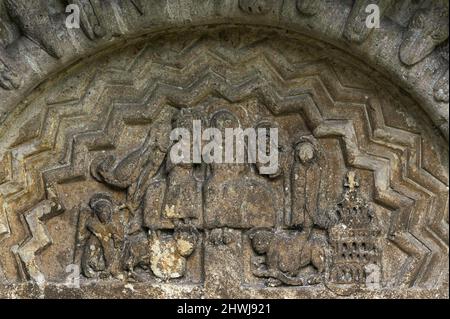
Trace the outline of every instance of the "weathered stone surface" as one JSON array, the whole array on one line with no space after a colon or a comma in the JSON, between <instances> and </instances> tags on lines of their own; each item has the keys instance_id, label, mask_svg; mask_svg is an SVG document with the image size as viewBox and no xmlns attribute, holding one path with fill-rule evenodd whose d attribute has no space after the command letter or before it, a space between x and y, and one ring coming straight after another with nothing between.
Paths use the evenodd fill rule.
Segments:
<instances>
[{"instance_id":1,"label":"weathered stone surface","mask_svg":"<svg viewBox=\"0 0 450 319\"><path fill-rule=\"evenodd\" d=\"M178 0L44 1L3 0L0 5L0 296L9 298L70 297L177 298L222 297L297 298L423 298L448 297L448 1L376 1L382 8L381 29L365 30L363 25L365 1ZM190 126L195 119L205 127L279 128L279 170L266 176L256 164L175 164L168 155L173 145L168 136L174 128ZM80 29L67 29L64 24L66 4L80 5Z\"/></svg>"}]
</instances>

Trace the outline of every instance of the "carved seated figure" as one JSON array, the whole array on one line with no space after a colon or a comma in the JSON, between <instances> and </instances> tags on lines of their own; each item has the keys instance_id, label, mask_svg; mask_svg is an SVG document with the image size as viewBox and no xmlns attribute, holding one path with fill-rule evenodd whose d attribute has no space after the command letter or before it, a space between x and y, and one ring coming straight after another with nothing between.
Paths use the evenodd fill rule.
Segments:
<instances>
[{"instance_id":1,"label":"carved seated figure","mask_svg":"<svg viewBox=\"0 0 450 319\"><path fill-rule=\"evenodd\" d=\"M268 285L278 285L282 284L291 285L312 285L320 282L325 269L325 253L324 246L320 243L310 239L306 232L293 230L272 231L264 229L255 229L250 234L251 243L254 251L259 255L264 256L263 261L255 263L254 275L258 277L269 278ZM313 271L305 269L312 265Z\"/></svg>"},{"instance_id":2,"label":"carved seated figure","mask_svg":"<svg viewBox=\"0 0 450 319\"><path fill-rule=\"evenodd\" d=\"M84 248L81 263L82 270L85 276L89 278L98 276L103 277L107 277L112 276L121 279L123 278L121 267L121 256L125 240L127 218L124 207L116 204L109 195L103 194L95 194L91 199L89 205L92 211L91 215L85 219L84 226L81 231L85 233L79 237L87 239Z\"/></svg>"},{"instance_id":3,"label":"carved seated figure","mask_svg":"<svg viewBox=\"0 0 450 319\"><path fill-rule=\"evenodd\" d=\"M189 218L196 219L200 218L200 214L202 203L202 193L200 187L203 178L201 172L200 164L194 162L193 153L194 146L190 148L190 141L179 136L178 139L175 139L169 148L169 154L165 163L165 172L166 188L164 194L164 205L162 208L161 217L169 220ZM191 137L193 136L194 126L194 121L204 122L203 116L199 111L191 109L182 109L173 120L173 129L187 129ZM183 161L175 159L173 155L178 153L179 148L182 144L190 150L190 158Z\"/></svg>"},{"instance_id":4,"label":"carved seated figure","mask_svg":"<svg viewBox=\"0 0 450 319\"><path fill-rule=\"evenodd\" d=\"M232 154L232 162L220 163L213 161L210 165L211 176L207 180L205 184L205 221L208 227L251 227L262 226L269 227L274 224L276 212L273 196L274 192L267 180L252 171L249 163L248 158L243 158L243 164L239 159L237 154ZM240 121L236 115L229 110L223 109L213 114L210 121L212 127L219 129L223 137L226 136L226 129L236 129L241 128ZM247 144L243 143L244 156L247 154ZM237 150L240 147L234 139L233 148Z\"/></svg>"}]
</instances>

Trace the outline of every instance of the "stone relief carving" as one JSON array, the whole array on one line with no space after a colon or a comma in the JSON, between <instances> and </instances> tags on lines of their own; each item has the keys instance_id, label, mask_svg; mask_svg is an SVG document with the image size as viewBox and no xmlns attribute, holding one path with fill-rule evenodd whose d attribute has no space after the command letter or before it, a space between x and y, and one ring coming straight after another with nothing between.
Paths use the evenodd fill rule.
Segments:
<instances>
[{"instance_id":1,"label":"stone relief carving","mask_svg":"<svg viewBox=\"0 0 450 319\"><path fill-rule=\"evenodd\" d=\"M323 245L310 239L307 231L284 230L276 231L257 229L250 236L253 248L257 254L263 256L262 258L256 257L253 261L254 267L253 274L258 277L268 278L267 285L276 286L281 284L302 286L317 284L323 281L322 275L325 269L325 251ZM309 265L313 266L314 270L307 273L301 273Z\"/></svg>"},{"instance_id":2,"label":"stone relief carving","mask_svg":"<svg viewBox=\"0 0 450 319\"><path fill-rule=\"evenodd\" d=\"M17 26L12 22L5 7L4 3L0 2L0 47L4 49L5 48L15 41L16 41L19 35L19 31L17 30Z\"/></svg>"},{"instance_id":3,"label":"stone relief carving","mask_svg":"<svg viewBox=\"0 0 450 319\"><path fill-rule=\"evenodd\" d=\"M309 208L309 216L294 223L295 227L288 229L253 229L249 234L253 250L257 254L253 258L253 275L267 279L267 285L276 286L283 284L296 286L311 285L322 283L344 285L365 285L368 276L369 266L380 267L380 254L378 244L379 231L373 212L367 203L359 195L359 185L355 171L349 171L346 176L345 189L342 199L336 206L335 210L331 209L327 211L317 212L316 206L313 213ZM307 187L302 190L294 190L306 198L313 197L319 191ZM316 227L325 230L326 234L318 235L313 232ZM313 148L307 150L306 146L300 153L312 155ZM304 207L304 213L308 213L308 203ZM312 213L318 217L312 218Z\"/></svg>"},{"instance_id":4,"label":"stone relief carving","mask_svg":"<svg viewBox=\"0 0 450 319\"><path fill-rule=\"evenodd\" d=\"M416 12L410 21L407 29L404 34L403 40L401 44L399 54L401 61L407 65L414 65L426 57L440 44L447 40L449 35L448 12L448 2L442 1L437 1L438 5L433 5L426 8L420 9Z\"/></svg>"},{"instance_id":5,"label":"stone relief carving","mask_svg":"<svg viewBox=\"0 0 450 319\"><path fill-rule=\"evenodd\" d=\"M78 6L80 10L80 25L88 38L92 40L105 36L106 31L102 25L99 16L95 13L101 11L101 9L96 1L84 0L74 0L72 1L67 1L67 5L73 4Z\"/></svg>"},{"instance_id":6,"label":"stone relief carving","mask_svg":"<svg viewBox=\"0 0 450 319\"><path fill-rule=\"evenodd\" d=\"M62 42L61 33L57 31L55 26L59 24L57 21L58 15L51 14L50 9L48 5L48 1L42 0L35 1L17 0L4 0L5 5L11 18L16 22L21 32L30 40L37 44L50 55L55 58L60 58L63 54L63 47L59 44Z\"/></svg>"},{"instance_id":7,"label":"stone relief carving","mask_svg":"<svg viewBox=\"0 0 450 319\"><path fill-rule=\"evenodd\" d=\"M127 0L123 2L118 2L119 7L113 2L107 2L96 0L64 0L66 5L74 4L80 8L80 25L83 31L90 40L94 40L104 38L109 33L116 35L120 34L122 31L116 23L112 24L107 21L108 14L114 15L119 13L121 6L126 6L126 4L130 4L141 16L145 14L144 6L141 0Z\"/></svg>"},{"instance_id":8,"label":"stone relief carving","mask_svg":"<svg viewBox=\"0 0 450 319\"><path fill-rule=\"evenodd\" d=\"M197 189L197 182L193 177L192 165L172 164L167 154L170 150L169 136L172 128L185 127L195 118L189 110L178 111L170 108L162 111L159 118L155 120L142 146L127 155L117 163L114 156L101 157L94 160L91 165L91 172L95 180L126 192L126 203L117 204L108 194L96 194L90 201L91 214L89 218L83 217L87 215L80 212L80 218L85 220L79 223L79 248L83 251L80 262L85 276L89 278L114 276L119 279L131 278L137 280L142 280L135 272L136 267L152 271L153 275L164 280L182 277L186 269L186 258L190 256L195 249L199 236L195 227L184 222L197 217L198 211L201 207L201 197L197 200L197 205L192 205L196 196L202 196ZM176 228L170 233L157 227L163 225L164 221Z\"/></svg>"},{"instance_id":9,"label":"stone relief carving","mask_svg":"<svg viewBox=\"0 0 450 319\"><path fill-rule=\"evenodd\" d=\"M409 125L388 122L393 118L390 101L381 107L371 90L353 87L337 66L308 61L308 72L289 60L304 58L304 51L284 47L279 42L266 44L268 40L251 42L244 38L239 48L217 49L217 38L186 38L190 40L167 56L151 46L139 50L139 58L129 53L133 61L125 70L119 60L111 69L115 71L82 81L81 97L67 99L60 93L46 96L45 115L32 117L42 122L35 137L23 136L7 151L13 158L5 162L5 178L0 177L1 186L13 187L9 175L18 186L25 177L30 185L38 185L35 179L57 184L45 184L44 189L55 187L58 198L71 204L65 209L52 207L53 195L29 209L12 208L25 212L25 222L30 228L29 240L13 248L27 278L40 283L47 266L39 264L58 249L45 234L57 226L45 224L46 219L63 212L61 220L78 211L74 262L79 265L86 280L148 281L156 278L164 281L189 280L198 267L191 264L196 254L203 254L202 239L205 234L214 248L238 250L242 242L234 233L248 234L252 259L243 253L234 259L251 265L252 280L264 280L270 286L319 286L329 281L339 285L364 283L369 275L368 266L380 263L382 247L376 241L382 236L372 210L359 195L361 191L387 215L395 215L399 207L407 207L399 218L385 221L395 235L388 238L396 253L404 257L398 279L408 285L429 285L436 277L433 270L445 264L445 212L438 194L445 193L446 177L437 169L444 161L427 154L435 163L425 169L415 156L429 151L427 144ZM213 127L278 127L280 131L280 170L270 175L261 174L259 166L246 163L237 165L173 164L167 156L175 141L168 140L171 129L190 123L196 118ZM353 173L348 173L341 200L337 191L341 180L336 176L348 169L372 172L365 175L364 188L358 187ZM38 158L37 153L49 163L40 164L39 172L29 175L30 164L18 174L17 169ZM120 97L132 90L124 105L110 101L109 96ZM65 194L71 185L80 193L74 202ZM427 205L435 208L429 223L422 220ZM124 131L130 127L144 132L141 140ZM409 216L420 221L411 228L402 221ZM416 208L413 198L421 198L425 204L430 196L430 203ZM155 90L141 85L146 81L157 84ZM362 219L351 219L353 207ZM394 271L383 269L383 276L393 276ZM205 46L212 56L199 54ZM132 73L136 83L125 83ZM151 64L157 71L143 72ZM11 271L6 269L4 277L11 277ZM316 80L301 74L315 74ZM38 191L20 190L30 195ZM10 203L14 203L13 197L4 197ZM47 97L60 96L56 102ZM137 102L129 96L135 96L142 100ZM262 56L280 57L274 60ZM63 124L67 117L71 125ZM13 224L13 235L18 226ZM431 250L433 258L426 257Z\"/></svg>"},{"instance_id":10,"label":"stone relief carving","mask_svg":"<svg viewBox=\"0 0 450 319\"><path fill-rule=\"evenodd\" d=\"M357 42L359 43L364 41L369 35L373 28L368 28L366 25L366 19L369 13L365 9L371 4L377 5L379 9L379 17L381 21L384 12L391 4L394 1L390 0L381 0L377 1L369 0L356 0L354 3L346 24L344 32L344 35L348 40Z\"/></svg>"},{"instance_id":11,"label":"stone relief carving","mask_svg":"<svg viewBox=\"0 0 450 319\"><path fill-rule=\"evenodd\" d=\"M83 275L88 278L98 278L105 279L111 277L121 280L141 281L146 280L135 270L138 268L143 271L150 272L155 276L164 280L182 277L186 270L186 260L196 248L199 234L195 227L181 222L177 222L174 230L170 231L137 227L133 224L133 211L124 204L118 204L107 194L94 194L90 201L89 209L83 208L80 212L79 216L75 263L80 264Z\"/></svg>"},{"instance_id":12,"label":"stone relief carving","mask_svg":"<svg viewBox=\"0 0 450 319\"><path fill-rule=\"evenodd\" d=\"M239 5L240 9L249 14L265 14L269 12L273 7L274 5L274 1L272 0L239 0Z\"/></svg>"},{"instance_id":13,"label":"stone relief carving","mask_svg":"<svg viewBox=\"0 0 450 319\"><path fill-rule=\"evenodd\" d=\"M7 53L0 47L0 85L3 89L8 90L19 89L21 82L21 78L14 70L11 66L11 59L7 57Z\"/></svg>"},{"instance_id":14,"label":"stone relief carving","mask_svg":"<svg viewBox=\"0 0 450 319\"><path fill-rule=\"evenodd\" d=\"M90 210L81 209L78 224L79 232L77 236L78 241L77 246L81 246L81 268L85 276L92 278L98 275L104 278L111 276L118 278L123 277L120 264L125 246L125 242L128 231L127 227L129 222L130 216L124 205L120 205L114 202L112 198L106 194L95 194L91 199L89 203Z\"/></svg>"},{"instance_id":15,"label":"stone relief carving","mask_svg":"<svg viewBox=\"0 0 450 319\"><path fill-rule=\"evenodd\" d=\"M117 164L114 155L96 157L91 164L91 174L99 182L126 193L125 203L119 203L106 193L98 193L92 196L87 206L81 207L79 214L75 262L81 265L83 275L88 278L114 278L122 280L145 280L136 269L152 274L158 278L165 280L183 277L186 271L186 261L196 248L199 232L193 224L203 227L215 227L209 235L210 242L215 245L227 245L233 241L223 227L250 228L259 225L274 225L275 229L256 227L250 231L249 235L255 255L252 259L254 276L267 279L268 285L312 285L324 282L327 263L333 262L331 278L340 278L338 274L358 266L358 272L368 264L352 260L356 265L349 265L348 259L340 259L342 247L348 245L368 248L361 260L374 261L368 255L375 245L372 239L341 244L338 240L349 237L348 233L364 232L372 217L365 204L358 196L354 171L348 173L345 193L336 210L323 208L319 205L328 199L323 183L328 167L325 151L314 136L299 132L288 138L284 133L280 139L281 164L275 174L261 175L260 165L240 164L174 164L168 155L171 149L179 140L169 141L171 129L187 127L192 134L194 120L218 129L225 135L225 128L240 128L247 118L240 119L229 109L219 109L208 114L194 108L177 109L169 107L161 111L151 125L142 146L126 155ZM282 125L271 119L263 119L254 124L255 128L277 127L284 132ZM281 213L276 210L277 191L283 202ZM330 245L339 250L339 255L331 257L327 252ZM281 191L274 188L277 182L281 184Z\"/></svg>"},{"instance_id":16,"label":"stone relief carving","mask_svg":"<svg viewBox=\"0 0 450 319\"><path fill-rule=\"evenodd\" d=\"M154 2L154 9L149 11L149 5L139 0L120 1L76 0L72 1L68 0L36 1L34 8L26 7L32 2L5 0L0 2L0 9L6 8L11 19L3 17L0 11L0 23L5 27L1 28L0 41L4 47L6 43L16 45L30 39L42 49L53 57L71 56L70 61L76 54L92 47L91 41L82 41L77 31L64 29L65 5L78 4L81 10L81 26L88 40L110 41L112 37L104 37L108 33L114 38L134 32L135 26L140 27L142 22L152 24L154 16L171 15L172 10L165 10L164 6ZM385 14L401 28L405 28L411 19L410 27L404 33L402 48L396 57L406 65L393 69L400 76L408 66L416 64L431 52L447 38L448 2L439 0L431 1L411 1L407 0L397 1L374 1L380 6L382 18ZM224 4L218 4L213 1L207 1L201 5L200 16L209 12L209 5L222 14L236 11L228 8L238 5L241 11L249 12L249 8L253 11L252 15L256 17L261 14L265 15L270 10L284 12L293 4L292 8L297 7L300 16L313 16L322 11L342 9L340 2L326 3L321 1L297 0L286 1L275 9L273 1L237 1L225 0ZM366 2L362 1L349 2L343 1L352 10L344 10L349 14L342 19L347 21L346 31L339 34L338 42L345 38L358 44L367 40L370 30L363 28L365 12L362 11ZM440 102L444 102L440 96L433 99L431 94L441 89L434 90L433 85L438 81L437 86L441 86L439 79L433 78L426 83L434 83L429 87L420 89L421 93L432 98L427 102L426 109L430 108L431 117L442 112ZM6 66L1 87L6 90L17 89L17 81L12 85L11 81L15 68L7 62L3 61ZM36 72L38 63L34 64L28 59L18 57L26 67L27 79L31 78L28 73ZM312 28L329 34L325 22L306 24ZM374 44L377 40L363 48L366 55L379 46ZM384 45L391 46L397 41L389 36L383 38ZM421 47L419 57L412 57L409 48ZM426 29L414 27L413 21L425 20ZM447 138L448 124L438 123L440 129ZM179 13L185 17L189 17L189 9L185 8ZM415 11L424 18L409 19ZM29 46L24 50L31 55L36 48ZM390 27L382 24L382 29L387 31ZM391 59L386 57L389 69ZM280 14L280 21L284 20L284 14ZM445 75L439 74L442 78L445 85ZM175 5L182 7L188 3ZM19 28L23 35L18 34ZM342 18L339 13L336 18ZM43 19L36 19L37 15ZM435 31L423 31L427 29ZM144 15L148 18L143 20ZM13 53L17 55L17 50Z\"/></svg>"},{"instance_id":17,"label":"stone relief carving","mask_svg":"<svg viewBox=\"0 0 450 319\"><path fill-rule=\"evenodd\" d=\"M449 101L449 69L447 68L436 83L433 90L435 99L440 102L444 102L448 103ZM442 46L440 54L441 55L443 60L446 61L447 66L448 66L449 58L449 45L448 40L446 44L443 48Z\"/></svg>"},{"instance_id":18,"label":"stone relief carving","mask_svg":"<svg viewBox=\"0 0 450 319\"><path fill-rule=\"evenodd\" d=\"M321 6L321 0L313 1L315 0L297 0L296 3L297 8L300 13L305 15L308 16L313 16L320 12Z\"/></svg>"},{"instance_id":19,"label":"stone relief carving","mask_svg":"<svg viewBox=\"0 0 450 319\"><path fill-rule=\"evenodd\" d=\"M329 280L333 283L342 284L352 284L365 285L368 275L366 266L370 265L381 267L380 263L381 259L377 240L379 235L379 231L374 213L368 204L359 196L359 184L357 175L353 170L347 173L346 181L344 185L345 189L342 201L337 204L336 211L338 221L329 229L330 242L333 251L332 256L332 263L329 276Z\"/></svg>"},{"instance_id":20,"label":"stone relief carving","mask_svg":"<svg viewBox=\"0 0 450 319\"><path fill-rule=\"evenodd\" d=\"M16 256L21 274L25 278L29 278L41 286L45 283L45 278L36 262L37 253L41 250L52 244L52 239L49 235L43 221L63 212L64 208L58 202L53 199L49 199L41 202L25 214L25 219L28 226L29 227L30 237L18 245L13 246L11 250Z\"/></svg>"}]
</instances>

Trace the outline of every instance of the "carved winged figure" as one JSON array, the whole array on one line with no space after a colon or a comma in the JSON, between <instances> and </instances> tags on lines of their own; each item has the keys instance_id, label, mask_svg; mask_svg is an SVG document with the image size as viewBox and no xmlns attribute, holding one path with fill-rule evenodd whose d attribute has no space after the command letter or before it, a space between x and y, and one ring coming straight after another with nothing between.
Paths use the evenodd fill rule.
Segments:
<instances>
[{"instance_id":1,"label":"carved winged figure","mask_svg":"<svg viewBox=\"0 0 450 319\"><path fill-rule=\"evenodd\" d=\"M94 160L91 166L91 174L99 181L115 188L127 190L127 203L134 211L140 206L148 186L156 175L157 176L168 151L172 117L175 111L173 108L167 107L162 110L158 117L152 125L146 138L142 146L128 154L121 160L116 162L115 155L110 155L105 158L101 156Z\"/></svg>"}]
</instances>

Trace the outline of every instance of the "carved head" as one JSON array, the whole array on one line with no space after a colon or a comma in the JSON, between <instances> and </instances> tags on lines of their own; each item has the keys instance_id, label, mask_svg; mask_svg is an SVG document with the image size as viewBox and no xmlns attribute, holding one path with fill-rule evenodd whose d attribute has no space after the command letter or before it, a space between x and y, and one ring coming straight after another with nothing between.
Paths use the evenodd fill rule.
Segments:
<instances>
[{"instance_id":1,"label":"carved head","mask_svg":"<svg viewBox=\"0 0 450 319\"><path fill-rule=\"evenodd\" d=\"M251 240L252 246L254 250L257 254L263 254L267 253L269 247L273 237L273 233L271 231L267 230L258 230L253 232L248 236Z\"/></svg>"},{"instance_id":2,"label":"carved head","mask_svg":"<svg viewBox=\"0 0 450 319\"><path fill-rule=\"evenodd\" d=\"M100 221L103 223L110 221L114 210L114 204L112 199L109 195L105 194L95 194L91 199L89 203L89 205Z\"/></svg>"},{"instance_id":3,"label":"carved head","mask_svg":"<svg viewBox=\"0 0 450 319\"><path fill-rule=\"evenodd\" d=\"M211 128L215 128L219 130L222 135L222 139L225 139L226 133L226 129L236 129L240 127L240 122L236 115L229 111L230 110L222 109L213 114L210 120L210 124ZM237 149L238 147L237 143L237 139L233 139L234 146L233 149ZM237 156L233 151L233 162L237 162L236 158ZM223 169L227 166L221 165ZM244 149L246 146L244 143ZM236 168L237 166L232 165Z\"/></svg>"},{"instance_id":4,"label":"carved head","mask_svg":"<svg viewBox=\"0 0 450 319\"><path fill-rule=\"evenodd\" d=\"M447 7L441 6L433 6L430 8L418 10L410 21L408 28L405 32L403 41L400 47L400 58L402 62L408 65L413 65L419 62L433 51L435 47L446 40L449 34L448 25L448 4Z\"/></svg>"},{"instance_id":5,"label":"carved head","mask_svg":"<svg viewBox=\"0 0 450 319\"><path fill-rule=\"evenodd\" d=\"M304 164L312 162L316 156L315 148L313 144L307 141L297 144L297 145L295 149L295 155L300 162Z\"/></svg>"},{"instance_id":6,"label":"carved head","mask_svg":"<svg viewBox=\"0 0 450 319\"><path fill-rule=\"evenodd\" d=\"M223 109L225 110L219 110L218 112L214 113L212 117L211 118L211 126L215 128L218 128L224 135L225 129L226 128L239 128L240 126L240 122L238 118L231 112L227 110Z\"/></svg>"},{"instance_id":7,"label":"carved head","mask_svg":"<svg viewBox=\"0 0 450 319\"><path fill-rule=\"evenodd\" d=\"M193 129L194 121L200 121L202 126L206 123L205 122L203 115L197 110L189 108L183 108L173 117L172 126L172 128L182 128L187 129L192 135Z\"/></svg>"}]
</instances>

